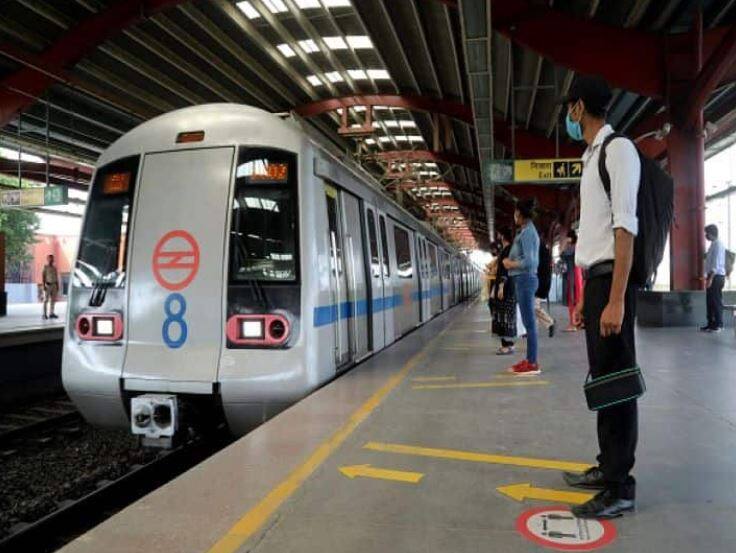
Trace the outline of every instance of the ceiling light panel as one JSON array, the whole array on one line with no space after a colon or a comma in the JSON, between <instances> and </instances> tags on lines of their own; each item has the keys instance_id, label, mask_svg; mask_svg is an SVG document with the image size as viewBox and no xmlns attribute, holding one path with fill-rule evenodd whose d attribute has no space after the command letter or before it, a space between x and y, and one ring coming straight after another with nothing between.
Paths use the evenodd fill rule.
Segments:
<instances>
[{"instance_id":1,"label":"ceiling light panel","mask_svg":"<svg viewBox=\"0 0 736 553\"><path fill-rule=\"evenodd\" d=\"M317 44L311 39L303 40L298 42L299 45L304 52L309 53L313 53L319 51Z\"/></svg>"},{"instance_id":2,"label":"ceiling light panel","mask_svg":"<svg viewBox=\"0 0 736 553\"><path fill-rule=\"evenodd\" d=\"M319 0L295 0L297 7L301 9L307 9L320 8L321 6Z\"/></svg>"},{"instance_id":3,"label":"ceiling light panel","mask_svg":"<svg viewBox=\"0 0 736 553\"><path fill-rule=\"evenodd\" d=\"M339 72L327 72L326 74L325 72L325 77L332 83L342 82L344 80L342 76Z\"/></svg>"},{"instance_id":4,"label":"ceiling light panel","mask_svg":"<svg viewBox=\"0 0 736 553\"><path fill-rule=\"evenodd\" d=\"M321 0L325 8L346 7L350 7L351 5L350 0Z\"/></svg>"},{"instance_id":5,"label":"ceiling light panel","mask_svg":"<svg viewBox=\"0 0 736 553\"><path fill-rule=\"evenodd\" d=\"M322 86L323 84L321 80L315 75L309 75L306 77L309 83L314 86Z\"/></svg>"},{"instance_id":6,"label":"ceiling light panel","mask_svg":"<svg viewBox=\"0 0 736 553\"><path fill-rule=\"evenodd\" d=\"M290 58L296 56L296 53L289 44L283 43L276 46L279 50L285 57Z\"/></svg>"},{"instance_id":7,"label":"ceiling light panel","mask_svg":"<svg viewBox=\"0 0 736 553\"><path fill-rule=\"evenodd\" d=\"M383 69L368 69L367 72L369 77L374 80L385 80L390 79L390 77L387 70Z\"/></svg>"},{"instance_id":8,"label":"ceiling light panel","mask_svg":"<svg viewBox=\"0 0 736 553\"><path fill-rule=\"evenodd\" d=\"M343 38L339 36L327 36L322 38L331 50L344 50L348 48L347 44Z\"/></svg>"},{"instance_id":9,"label":"ceiling light panel","mask_svg":"<svg viewBox=\"0 0 736 553\"><path fill-rule=\"evenodd\" d=\"M255 19L261 17L259 13L253 6L249 1L240 1L235 5L250 19Z\"/></svg>"},{"instance_id":10,"label":"ceiling light panel","mask_svg":"<svg viewBox=\"0 0 736 553\"><path fill-rule=\"evenodd\" d=\"M372 49L373 45L371 39L366 35L347 35L346 38L347 44L353 49Z\"/></svg>"},{"instance_id":11,"label":"ceiling light panel","mask_svg":"<svg viewBox=\"0 0 736 553\"><path fill-rule=\"evenodd\" d=\"M284 0L261 0L264 4L273 14L284 13L288 11L288 9L283 1Z\"/></svg>"},{"instance_id":12,"label":"ceiling light panel","mask_svg":"<svg viewBox=\"0 0 736 553\"><path fill-rule=\"evenodd\" d=\"M355 69L351 69L347 71L352 80L365 80L369 78L364 70Z\"/></svg>"}]
</instances>

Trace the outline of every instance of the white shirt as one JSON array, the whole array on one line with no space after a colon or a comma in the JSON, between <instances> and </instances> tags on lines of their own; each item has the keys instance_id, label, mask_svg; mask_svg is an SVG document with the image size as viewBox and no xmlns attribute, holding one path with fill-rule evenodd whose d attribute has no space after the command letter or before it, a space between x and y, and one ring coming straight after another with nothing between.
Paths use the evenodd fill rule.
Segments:
<instances>
[{"instance_id":1,"label":"white shirt","mask_svg":"<svg viewBox=\"0 0 736 553\"><path fill-rule=\"evenodd\" d=\"M720 239L715 239L711 244L707 252L705 264L705 272L707 276L712 273L715 275L726 276L725 255L726 249Z\"/></svg>"},{"instance_id":2,"label":"white shirt","mask_svg":"<svg viewBox=\"0 0 736 553\"><path fill-rule=\"evenodd\" d=\"M613 261L615 256L614 239L614 229L621 228L635 236L638 231L638 222L636 214L641 165L637 150L630 140L622 138L613 139L606 148L606 165L611 181L611 200L607 196L598 169L600 149L605 138L614 132L610 125L604 125L582 155L583 167L580 186L580 220L575 261L578 266L586 268L603 261Z\"/></svg>"}]
</instances>

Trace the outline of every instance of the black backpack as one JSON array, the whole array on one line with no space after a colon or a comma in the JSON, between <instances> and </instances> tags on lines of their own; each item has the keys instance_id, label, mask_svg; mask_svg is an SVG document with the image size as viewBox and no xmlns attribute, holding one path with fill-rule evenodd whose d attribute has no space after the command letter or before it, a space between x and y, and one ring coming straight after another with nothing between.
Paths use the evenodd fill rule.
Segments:
<instances>
[{"instance_id":1,"label":"black backpack","mask_svg":"<svg viewBox=\"0 0 736 553\"><path fill-rule=\"evenodd\" d=\"M643 155L637 148L641 164L641 173L637 201L638 232L634 244L633 263L630 275L630 281L641 288L651 281L663 257L665 246L672 226L674 214L674 184L672 178L661 168L657 162ZM607 197L611 199L611 185L610 176L606 167L606 148L613 139L622 137L631 140L625 135L614 133L604 139L599 158L599 172Z\"/></svg>"},{"instance_id":2,"label":"black backpack","mask_svg":"<svg viewBox=\"0 0 736 553\"><path fill-rule=\"evenodd\" d=\"M542 299L547 299L551 285L551 267L552 261L550 252L544 242L540 240L539 257L539 263L537 272L538 280L538 288L535 294L536 297Z\"/></svg>"}]
</instances>

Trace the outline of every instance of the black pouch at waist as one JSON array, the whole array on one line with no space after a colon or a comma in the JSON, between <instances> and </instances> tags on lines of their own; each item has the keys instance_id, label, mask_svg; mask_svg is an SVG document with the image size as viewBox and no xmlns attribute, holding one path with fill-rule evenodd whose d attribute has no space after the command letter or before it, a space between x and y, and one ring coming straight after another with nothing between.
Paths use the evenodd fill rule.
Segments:
<instances>
[{"instance_id":1,"label":"black pouch at waist","mask_svg":"<svg viewBox=\"0 0 736 553\"><path fill-rule=\"evenodd\" d=\"M592 378L588 375L584 388L588 409L595 411L641 397L647 389L639 366L605 375L597 378Z\"/></svg>"}]
</instances>

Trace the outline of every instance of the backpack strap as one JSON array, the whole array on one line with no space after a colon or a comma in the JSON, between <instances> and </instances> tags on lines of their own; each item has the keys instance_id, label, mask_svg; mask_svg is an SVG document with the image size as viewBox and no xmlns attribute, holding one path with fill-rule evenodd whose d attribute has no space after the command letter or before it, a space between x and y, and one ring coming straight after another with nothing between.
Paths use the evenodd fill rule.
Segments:
<instances>
[{"instance_id":1,"label":"backpack strap","mask_svg":"<svg viewBox=\"0 0 736 553\"><path fill-rule=\"evenodd\" d=\"M611 182L609 173L606 166L606 156L607 158L606 150L609 143L616 138L623 138L630 140L626 135L614 132L606 137L601 145L598 164L598 169L601 180L603 184L604 190L610 201L611 199Z\"/></svg>"}]
</instances>

